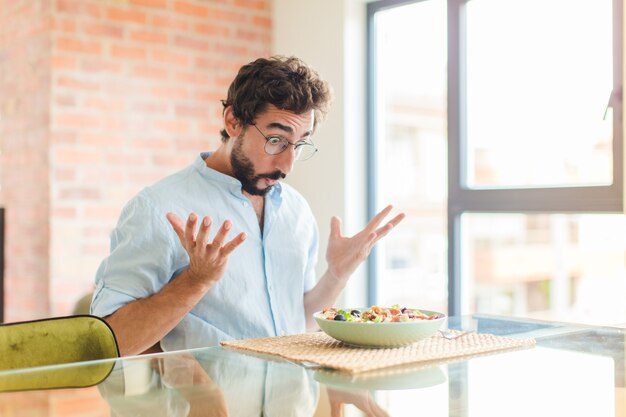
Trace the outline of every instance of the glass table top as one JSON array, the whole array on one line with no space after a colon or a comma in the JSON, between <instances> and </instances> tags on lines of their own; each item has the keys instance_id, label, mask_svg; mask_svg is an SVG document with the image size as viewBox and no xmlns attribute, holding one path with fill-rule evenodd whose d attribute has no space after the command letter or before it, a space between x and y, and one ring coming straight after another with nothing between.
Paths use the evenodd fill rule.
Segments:
<instances>
[{"instance_id":1,"label":"glass table top","mask_svg":"<svg viewBox=\"0 0 626 417\"><path fill-rule=\"evenodd\" d=\"M214 347L13 371L0 371L0 391L19 387L18 391L0 392L0 416L151 416L401 416L412 415L441 416L567 416L626 417L625 329L476 315L449 319L448 327L515 337L535 337L537 344L533 348L495 353L418 366L405 366L387 371L352 375L307 364L297 364L276 358Z\"/></svg>"}]
</instances>

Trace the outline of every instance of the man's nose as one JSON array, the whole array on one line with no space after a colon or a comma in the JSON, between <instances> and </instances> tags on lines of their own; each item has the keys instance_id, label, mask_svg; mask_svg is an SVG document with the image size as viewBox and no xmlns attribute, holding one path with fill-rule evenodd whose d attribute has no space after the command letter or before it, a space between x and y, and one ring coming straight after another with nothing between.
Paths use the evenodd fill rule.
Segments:
<instances>
[{"instance_id":1,"label":"man's nose","mask_svg":"<svg viewBox=\"0 0 626 417\"><path fill-rule=\"evenodd\" d=\"M295 147L290 145L289 147L282 152L276 156L276 168L286 174L291 172L296 159Z\"/></svg>"}]
</instances>

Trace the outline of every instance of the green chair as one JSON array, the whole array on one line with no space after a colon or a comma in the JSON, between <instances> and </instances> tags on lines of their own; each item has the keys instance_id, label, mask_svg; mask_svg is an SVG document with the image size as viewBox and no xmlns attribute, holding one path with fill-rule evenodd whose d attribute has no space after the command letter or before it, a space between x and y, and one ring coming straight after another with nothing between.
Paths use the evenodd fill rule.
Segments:
<instances>
[{"instance_id":1,"label":"green chair","mask_svg":"<svg viewBox=\"0 0 626 417\"><path fill-rule=\"evenodd\" d=\"M79 366L49 366L89 361L94 361L119 357L119 351L113 331L105 321L98 317L86 315L59 317L0 325L0 392L7 391L91 386L98 383L107 377L114 365L114 361L100 361Z\"/></svg>"}]
</instances>

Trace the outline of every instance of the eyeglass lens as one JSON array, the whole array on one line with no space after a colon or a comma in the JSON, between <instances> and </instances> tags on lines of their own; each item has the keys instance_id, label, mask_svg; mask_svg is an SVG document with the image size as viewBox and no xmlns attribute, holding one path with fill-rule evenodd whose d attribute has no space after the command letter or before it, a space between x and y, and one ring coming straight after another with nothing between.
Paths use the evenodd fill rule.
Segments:
<instances>
[{"instance_id":1,"label":"eyeglass lens","mask_svg":"<svg viewBox=\"0 0 626 417\"><path fill-rule=\"evenodd\" d=\"M294 149L295 153L295 159L300 161L308 159L312 157L318 150L312 145L308 143L301 143L296 145ZM270 138L265 145L265 152L272 155L276 155L286 150L290 144L286 139L280 137L280 141L276 142L273 141L274 138Z\"/></svg>"}]
</instances>

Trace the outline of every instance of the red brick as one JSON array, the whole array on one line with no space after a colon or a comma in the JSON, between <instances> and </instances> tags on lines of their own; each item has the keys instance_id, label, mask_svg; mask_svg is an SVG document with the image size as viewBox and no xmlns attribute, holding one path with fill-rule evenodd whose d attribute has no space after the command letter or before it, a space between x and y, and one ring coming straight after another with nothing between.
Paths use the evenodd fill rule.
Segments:
<instances>
[{"instance_id":1,"label":"red brick","mask_svg":"<svg viewBox=\"0 0 626 417\"><path fill-rule=\"evenodd\" d=\"M163 16L156 15L150 18L150 23L154 26L162 30L167 29L172 29L182 31L187 31L190 25L186 20L177 18L169 15Z\"/></svg>"},{"instance_id":2,"label":"red brick","mask_svg":"<svg viewBox=\"0 0 626 417\"><path fill-rule=\"evenodd\" d=\"M149 7L158 8L166 8L167 6L167 0L129 0L130 4Z\"/></svg>"},{"instance_id":3,"label":"red brick","mask_svg":"<svg viewBox=\"0 0 626 417\"><path fill-rule=\"evenodd\" d=\"M24 27L21 35L24 36L34 38L42 34L46 35L51 32L52 26L53 28L53 23L51 19L43 17L34 17L28 27Z\"/></svg>"},{"instance_id":4,"label":"red brick","mask_svg":"<svg viewBox=\"0 0 626 417\"><path fill-rule=\"evenodd\" d=\"M152 159L153 165L161 167L170 167L172 171L186 166L190 163L190 159L188 155L177 155L166 154L162 155L155 155ZM196 143L197 146L191 150L201 152L199 151L205 150L206 146L206 141L199 141L200 143Z\"/></svg>"},{"instance_id":5,"label":"red brick","mask_svg":"<svg viewBox=\"0 0 626 417\"><path fill-rule=\"evenodd\" d=\"M270 10L270 5L268 0L234 0L233 6L243 8L247 10Z\"/></svg>"},{"instance_id":6,"label":"red brick","mask_svg":"<svg viewBox=\"0 0 626 417\"><path fill-rule=\"evenodd\" d=\"M96 167L89 170L84 170L82 173L82 178L85 183L102 184L124 184L124 182L128 180L128 174L123 170L118 167L107 167L106 168ZM117 188L103 188L103 202L111 200L113 195L117 196L119 194ZM120 206L125 203L124 201L119 201ZM104 158L102 162L104 165Z\"/></svg>"},{"instance_id":7,"label":"red brick","mask_svg":"<svg viewBox=\"0 0 626 417\"><path fill-rule=\"evenodd\" d=\"M124 9L113 7L109 7L106 11L106 17L111 20L124 22L126 23L130 23L145 24L146 20L146 14L141 11L129 9Z\"/></svg>"},{"instance_id":8,"label":"red brick","mask_svg":"<svg viewBox=\"0 0 626 417\"><path fill-rule=\"evenodd\" d=\"M193 99L198 101L219 103L223 99L225 98L226 94L226 90L222 90L218 92L216 91L209 91L195 90L193 94Z\"/></svg>"},{"instance_id":9,"label":"red brick","mask_svg":"<svg viewBox=\"0 0 626 417\"><path fill-rule=\"evenodd\" d=\"M175 79L182 82L186 83L207 85L210 84L214 77L211 76L205 73L199 72L180 72L175 75Z\"/></svg>"},{"instance_id":10,"label":"red brick","mask_svg":"<svg viewBox=\"0 0 626 417\"><path fill-rule=\"evenodd\" d=\"M229 27L225 26L219 26L215 24L197 23L199 24L194 25L194 32L205 35L221 36L224 37L229 36L230 32Z\"/></svg>"},{"instance_id":11,"label":"red brick","mask_svg":"<svg viewBox=\"0 0 626 417\"><path fill-rule=\"evenodd\" d=\"M107 113L107 116L102 117L103 125L107 127L108 130L122 132L128 129L128 123L125 119L123 114L118 115L114 113ZM113 114L112 116L108 116L109 114Z\"/></svg>"},{"instance_id":12,"label":"red brick","mask_svg":"<svg viewBox=\"0 0 626 417\"><path fill-rule=\"evenodd\" d=\"M61 70L75 70L77 66L77 58L65 55L52 55L51 60L52 69Z\"/></svg>"},{"instance_id":13,"label":"red brick","mask_svg":"<svg viewBox=\"0 0 626 417\"><path fill-rule=\"evenodd\" d=\"M102 126L102 121L100 117L96 115L77 113L59 113L54 118L54 125L63 128L93 128Z\"/></svg>"},{"instance_id":14,"label":"red brick","mask_svg":"<svg viewBox=\"0 0 626 417\"><path fill-rule=\"evenodd\" d=\"M173 150L172 140L168 139L148 138L150 139L137 139L130 141L129 145L131 148L138 149L142 151L147 150L153 150L157 149L160 151Z\"/></svg>"},{"instance_id":15,"label":"red brick","mask_svg":"<svg viewBox=\"0 0 626 417\"><path fill-rule=\"evenodd\" d=\"M183 100L188 98L189 94L187 90L184 86L153 86L150 91L150 95L153 97L166 99L171 100Z\"/></svg>"},{"instance_id":16,"label":"red brick","mask_svg":"<svg viewBox=\"0 0 626 417\"><path fill-rule=\"evenodd\" d=\"M121 39L124 35L124 28L118 24L102 23L85 23L83 26L83 32L89 35L96 37L104 36L109 37Z\"/></svg>"},{"instance_id":17,"label":"red brick","mask_svg":"<svg viewBox=\"0 0 626 417\"><path fill-rule=\"evenodd\" d=\"M206 138L199 138L197 139L187 139L177 140L176 145L176 149L182 151L200 151L208 149L209 144L207 142ZM219 135L219 131L216 131L215 136Z\"/></svg>"},{"instance_id":18,"label":"red brick","mask_svg":"<svg viewBox=\"0 0 626 417\"><path fill-rule=\"evenodd\" d=\"M230 55L249 56L249 51L248 46L244 45L235 45L223 43L220 43L215 46L215 52L222 53Z\"/></svg>"},{"instance_id":19,"label":"red brick","mask_svg":"<svg viewBox=\"0 0 626 417\"><path fill-rule=\"evenodd\" d=\"M53 153L53 158L56 166L64 166L68 165L72 166L83 165L91 165L99 163L102 157L101 152L95 151L86 151L67 148L65 149L56 149Z\"/></svg>"},{"instance_id":20,"label":"red brick","mask_svg":"<svg viewBox=\"0 0 626 417\"><path fill-rule=\"evenodd\" d=\"M75 20L69 18L53 17L53 26L54 30L71 33L76 32L77 25Z\"/></svg>"},{"instance_id":21,"label":"red brick","mask_svg":"<svg viewBox=\"0 0 626 417\"><path fill-rule=\"evenodd\" d=\"M206 107L197 107L185 106L181 105L176 107L176 116L183 117L189 117L201 119L208 117L208 111Z\"/></svg>"},{"instance_id":22,"label":"red brick","mask_svg":"<svg viewBox=\"0 0 626 417\"><path fill-rule=\"evenodd\" d=\"M202 18L207 17L209 13L209 9L205 6L194 4L188 2L180 1L176 1L174 9L176 12L196 17L200 17Z\"/></svg>"},{"instance_id":23,"label":"red brick","mask_svg":"<svg viewBox=\"0 0 626 417\"><path fill-rule=\"evenodd\" d=\"M101 54L102 46L100 42L96 41L79 40L79 39L63 37L57 37L55 44L56 48L61 51L75 52L89 54Z\"/></svg>"},{"instance_id":24,"label":"red brick","mask_svg":"<svg viewBox=\"0 0 626 417\"><path fill-rule=\"evenodd\" d=\"M218 71L221 67L221 59L214 57L208 57L202 56L196 58L195 63L195 67L204 70L214 71Z\"/></svg>"},{"instance_id":25,"label":"red brick","mask_svg":"<svg viewBox=\"0 0 626 417\"><path fill-rule=\"evenodd\" d=\"M227 9L217 9L211 12L211 16L218 21L231 24L243 24L247 23L248 17L246 14Z\"/></svg>"},{"instance_id":26,"label":"red brick","mask_svg":"<svg viewBox=\"0 0 626 417\"><path fill-rule=\"evenodd\" d=\"M72 199L86 200L90 200L99 199L100 195L99 191L95 188L79 187L81 188L61 188L59 191L59 197L61 200Z\"/></svg>"},{"instance_id":27,"label":"red brick","mask_svg":"<svg viewBox=\"0 0 626 417\"><path fill-rule=\"evenodd\" d=\"M252 18L252 22L254 26L262 28L269 30L272 28L272 19L268 17L259 16L255 16Z\"/></svg>"},{"instance_id":28,"label":"red brick","mask_svg":"<svg viewBox=\"0 0 626 417\"><path fill-rule=\"evenodd\" d=\"M125 166L132 166L134 170L138 167L145 165L147 160L145 154L141 153L135 153L127 154L119 152L114 153L106 156L106 164L110 166L120 165Z\"/></svg>"},{"instance_id":29,"label":"red brick","mask_svg":"<svg viewBox=\"0 0 626 417\"><path fill-rule=\"evenodd\" d=\"M111 56L118 58L130 59L134 59L145 60L147 53L145 47L134 46L112 45L110 49Z\"/></svg>"},{"instance_id":30,"label":"red brick","mask_svg":"<svg viewBox=\"0 0 626 417\"><path fill-rule=\"evenodd\" d=\"M120 62L113 62L109 59L91 58L87 58L82 60L81 69L88 73L105 73L118 74L122 72L123 68Z\"/></svg>"},{"instance_id":31,"label":"red brick","mask_svg":"<svg viewBox=\"0 0 626 417\"><path fill-rule=\"evenodd\" d=\"M236 33L236 38L241 39L247 42L260 42L269 43L271 40L271 35L268 33L248 30L246 29L238 29Z\"/></svg>"},{"instance_id":32,"label":"red brick","mask_svg":"<svg viewBox=\"0 0 626 417\"><path fill-rule=\"evenodd\" d=\"M209 42L202 38L186 36L178 35L180 36L176 36L174 42L176 46L193 49L201 51L207 51L209 48Z\"/></svg>"},{"instance_id":33,"label":"red brick","mask_svg":"<svg viewBox=\"0 0 626 417\"><path fill-rule=\"evenodd\" d=\"M170 50L162 49L156 49L151 51L151 55L153 60L157 62L174 64L182 66L187 66L190 60L188 54Z\"/></svg>"},{"instance_id":34,"label":"red brick","mask_svg":"<svg viewBox=\"0 0 626 417\"><path fill-rule=\"evenodd\" d=\"M197 133L199 133L205 136L208 135L218 137L218 133L224 126L215 122L204 122L202 123L197 123L195 131ZM215 116L212 120L218 121L221 119L219 116ZM214 146L217 147L217 142ZM221 111L220 114L221 116Z\"/></svg>"},{"instance_id":35,"label":"red brick","mask_svg":"<svg viewBox=\"0 0 626 417\"><path fill-rule=\"evenodd\" d=\"M111 133L85 133L80 134L77 141L79 144L97 147L100 149L105 149L108 147L118 147L122 146L124 142L122 138L119 134Z\"/></svg>"},{"instance_id":36,"label":"red brick","mask_svg":"<svg viewBox=\"0 0 626 417\"><path fill-rule=\"evenodd\" d=\"M60 13L65 13L73 15L82 15L97 18L101 18L101 9L99 4L86 2L85 0L56 0L56 11Z\"/></svg>"},{"instance_id":37,"label":"red brick","mask_svg":"<svg viewBox=\"0 0 626 417\"><path fill-rule=\"evenodd\" d=\"M151 79L164 80L168 78L169 73L167 70L160 67L142 65L140 66L133 67L132 74L134 77L145 78Z\"/></svg>"},{"instance_id":38,"label":"red brick","mask_svg":"<svg viewBox=\"0 0 626 417\"><path fill-rule=\"evenodd\" d=\"M125 101L121 98L105 98L95 97L87 97L84 101L84 107L88 109L93 109L105 112L123 112L125 109Z\"/></svg>"},{"instance_id":39,"label":"red brick","mask_svg":"<svg viewBox=\"0 0 626 417\"><path fill-rule=\"evenodd\" d=\"M70 76L59 76L56 85L59 87L64 87L64 88L95 92L100 90L101 86L99 82L75 78Z\"/></svg>"},{"instance_id":40,"label":"red brick","mask_svg":"<svg viewBox=\"0 0 626 417\"><path fill-rule=\"evenodd\" d=\"M157 43L166 44L168 41L168 37L165 33L152 31L141 31L131 31L130 37L133 41L153 43Z\"/></svg>"},{"instance_id":41,"label":"red brick","mask_svg":"<svg viewBox=\"0 0 626 417\"><path fill-rule=\"evenodd\" d=\"M150 101L148 102L142 102L132 105L133 112L147 113L156 114L163 114L167 112L168 108L168 103L159 103Z\"/></svg>"},{"instance_id":42,"label":"red brick","mask_svg":"<svg viewBox=\"0 0 626 417\"><path fill-rule=\"evenodd\" d=\"M98 19L102 17L101 8L99 4L95 3L90 3L92 4L85 4L84 6L83 13L88 16Z\"/></svg>"},{"instance_id":43,"label":"red brick","mask_svg":"<svg viewBox=\"0 0 626 417\"><path fill-rule=\"evenodd\" d=\"M189 125L187 122L179 120L158 120L154 124L157 129L165 133L177 134L181 134L189 132Z\"/></svg>"}]
</instances>

